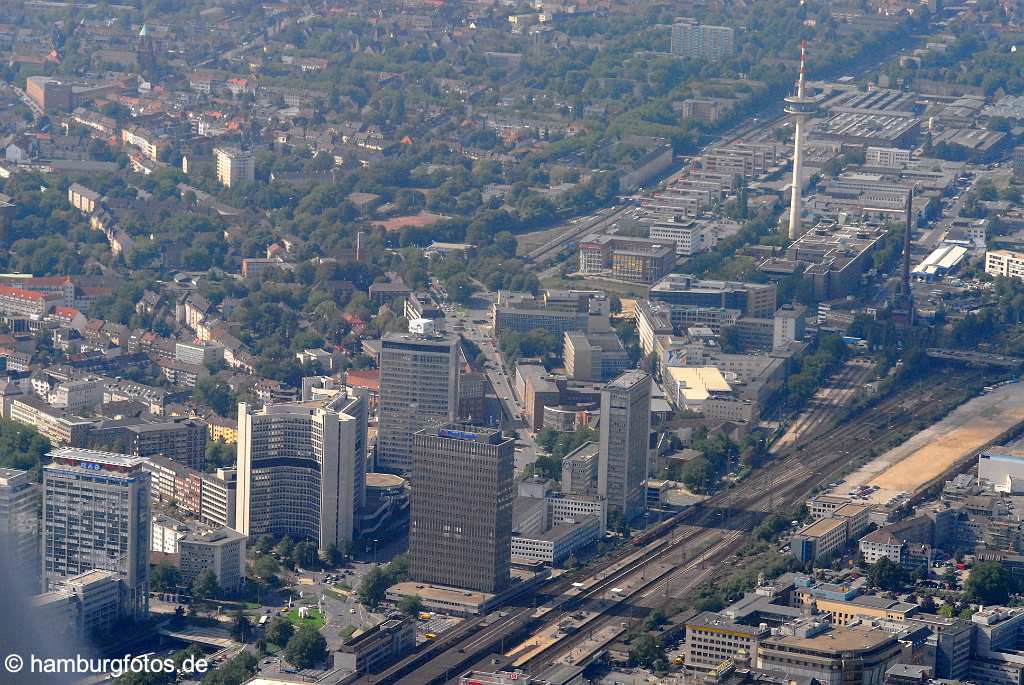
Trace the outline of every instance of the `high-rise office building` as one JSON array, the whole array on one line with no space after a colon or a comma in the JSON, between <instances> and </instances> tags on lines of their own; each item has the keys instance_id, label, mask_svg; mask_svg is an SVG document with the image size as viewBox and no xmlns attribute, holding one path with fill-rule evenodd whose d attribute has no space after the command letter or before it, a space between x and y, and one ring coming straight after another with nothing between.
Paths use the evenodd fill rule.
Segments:
<instances>
[{"instance_id":1,"label":"high-rise office building","mask_svg":"<svg viewBox=\"0 0 1024 685\"><path fill-rule=\"evenodd\" d=\"M456 421L458 411L458 383L459 351L457 339L453 336L426 336L410 334L390 334L382 338L380 360L379 432L377 442L377 468L381 470L407 472L412 468L413 435L429 424Z\"/></svg>"},{"instance_id":2,"label":"high-rise office building","mask_svg":"<svg viewBox=\"0 0 1024 685\"><path fill-rule=\"evenodd\" d=\"M607 384L601 394L600 435L600 449L598 467L598 494L607 499L609 511L618 511L628 520L642 514L646 508L645 482L647 477L647 462L649 446L651 391L651 380L647 373L634 369L626 372Z\"/></svg>"},{"instance_id":3,"label":"high-rise office building","mask_svg":"<svg viewBox=\"0 0 1024 685\"><path fill-rule=\"evenodd\" d=\"M214 151L217 179L223 185L230 188L239 184L253 181L255 172L255 159L252 153L248 151L244 151L234 147L215 147Z\"/></svg>"},{"instance_id":4,"label":"high-rise office building","mask_svg":"<svg viewBox=\"0 0 1024 685\"><path fill-rule=\"evenodd\" d=\"M416 581L492 593L501 592L509 584L514 487L514 439L496 430L460 424L442 424L422 429L415 434L413 448L414 458L411 506L410 545L412 576Z\"/></svg>"},{"instance_id":5,"label":"high-rise office building","mask_svg":"<svg viewBox=\"0 0 1024 685\"><path fill-rule=\"evenodd\" d=\"M210 428L204 421L183 417L169 417L166 421L135 423L119 420L105 421L96 425L89 431L88 438L89 446L102 446L133 456L148 457L161 455L198 471L203 471L205 463L205 452Z\"/></svg>"},{"instance_id":6,"label":"high-rise office building","mask_svg":"<svg viewBox=\"0 0 1024 685\"><path fill-rule=\"evenodd\" d=\"M236 528L250 538L264 534L289 536L293 539L310 539L322 549L351 541L364 499L367 415L365 400L343 391L324 402L299 402L268 405L258 410L241 402L239 406L237 465Z\"/></svg>"},{"instance_id":7,"label":"high-rise office building","mask_svg":"<svg viewBox=\"0 0 1024 685\"><path fill-rule=\"evenodd\" d=\"M683 19L675 22L672 27L670 43L670 50L673 55L694 59L719 60L730 56L735 52L734 39L734 29L730 27L698 24L692 20Z\"/></svg>"},{"instance_id":8,"label":"high-rise office building","mask_svg":"<svg viewBox=\"0 0 1024 685\"><path fill-rule=\"evenodd\" d=\"M56 586L62 579L96 569L116 572L123 584L124 595L122 601L125 614L137 618L148 611L148 559L150 544L150 474L143 469L143 459L113 453L66 447L51 451L52 462L43 469L43 573L48 589Z\"/></svg>"},{"instance_id":9,"label":"high-rise office building","mask_svg":"<svg viewBox=\"0 0 1024 685\"><path fill-rule=\"evenodd\" d=\"M39 591L40 548L39 515L36 499L37 493L25 470L0 468L0 555L5 561L7 568L24 581L24 588L34 593Z\"/></svg>"}]
</instances>

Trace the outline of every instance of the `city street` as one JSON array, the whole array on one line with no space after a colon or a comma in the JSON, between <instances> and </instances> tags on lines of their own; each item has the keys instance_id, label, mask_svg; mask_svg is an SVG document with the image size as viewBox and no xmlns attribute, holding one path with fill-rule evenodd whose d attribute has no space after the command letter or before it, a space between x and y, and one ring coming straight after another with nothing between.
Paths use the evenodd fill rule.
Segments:
<instances>
[{"instance_id":1,"label":"city street","mask_svg":"<svg viewBox=\"0 0 1024 685\"><path fill-rule=\"evenodd\" d=\"M478 346L486 359L484 370L501 408L503 428L516 433L516 470L518 474L528 465L537 460L537 446L523 417L525 410L512 388L514 369L505 369L491 325L491 305L496 299L496 294L485 291L476 293L471 303L464 307L449 307L446 311L449 331L455 326L462 326L463 330L456 330Z\"/></svg>"}]
</instances>

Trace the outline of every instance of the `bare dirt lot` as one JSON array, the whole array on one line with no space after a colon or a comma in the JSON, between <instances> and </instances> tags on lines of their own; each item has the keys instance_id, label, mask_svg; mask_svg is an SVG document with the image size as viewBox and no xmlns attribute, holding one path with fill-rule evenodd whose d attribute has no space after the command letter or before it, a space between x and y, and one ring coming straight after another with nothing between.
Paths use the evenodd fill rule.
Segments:
<instances>
[{"instance_id":1,"label":"bare dirt lot","mask_svg":"<svg viewBox=\"0 0 1024 685\"><path fill-rule=\"evenodd\" d=\"M913 493L951 468L957 461L972 454L1003 433L1024 421L1024 385L1017 383L997 388L960 406L936 424L918 433L901 445L886 452L848 476L844 485L837 489L839 495L862 485L872 485L880 488L866 500L872 503L886 503L901 492Z\"/></svg>"}]
</instances>

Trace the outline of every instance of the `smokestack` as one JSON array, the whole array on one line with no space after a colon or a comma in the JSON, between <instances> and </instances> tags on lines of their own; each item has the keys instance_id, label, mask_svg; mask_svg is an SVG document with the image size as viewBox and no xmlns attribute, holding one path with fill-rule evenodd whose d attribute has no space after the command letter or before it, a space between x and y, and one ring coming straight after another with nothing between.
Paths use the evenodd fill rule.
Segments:
<instances>
[{"instance_id":1,"label":"smokestack","mask_svg":"<svg viewBox=\"0 0 1024 685\"><path fill-rule=\"evenodd\" d=\"M356 238L356 251L355 258L357 262L362 262L362 245L363 231L358 231Z\"/></svg>"}]
</instances>

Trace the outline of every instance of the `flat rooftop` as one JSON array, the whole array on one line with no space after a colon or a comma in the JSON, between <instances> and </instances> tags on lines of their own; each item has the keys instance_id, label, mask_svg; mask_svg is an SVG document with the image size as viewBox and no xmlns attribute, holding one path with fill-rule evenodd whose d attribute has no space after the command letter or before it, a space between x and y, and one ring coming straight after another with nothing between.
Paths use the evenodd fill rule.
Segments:
<instances>
[{"instance_id":1,"label":"flat rooftop","mask_svg":"<svg viewBox=\"0 0 1024 685\"><path fill-rule=\"evenodd\" d=\"M406 482L404 478L392 474L372 472L365 473L365 483L366 487L387 488L392 488L401 486Z\"/></svg>"},{"instance_id":2,"label":"flat rooftop","mask_svg":"<svg viewBox=\"0 0 1024 685\"><path fill-rule=\"evenodd\" d=\"M818 537L826 534L838 527L846 525L846 521L830 518L823 518L800 530L797 534L809 537Z\"/></svg>"},{"instance_id":3,"label":"flat rooftop","mask_svg":"<svg viewBox=\"0 0 1024 685\"><path fill-rule=\"evenodd\" d=\"M439 586L411 581L407 581L392 586L388 589L388 593L402 596L411 595L418 595L426 602L441 602L447 604L479 607L492 599L494 595L490 593Z\"/></svg>"},{"instance_id":4,"label":"flat rooftop","mask_svg":"<svg viewBox=\"0 0 1024 685\"><path fill-rule=\"evenodd\" d=\"M867 650L876 648L896 639L893 635L883 630L875 628L851 627L833 627L832 629L812 637L803 637L782 635L767 638L761 643L769 646L774 645L783 645L789 647L795 647L805 650L812 650L830 653L842 651Z\"/></svg>"},{"instance_id":5,"label":"flat rooftop","mask_svg":"<svg viewBox=\"0 0 1024 685\"><path fill-rule=\"evenodd\" d=\"M68 447L63 447L51 451L47 455L56 462L62 460L61 466L77 466L81 468L89 468L87 464L95 464L123 469L130 469L140 466L146 462L144 458L102 451Z\"/></svg>"}]
</instances>

